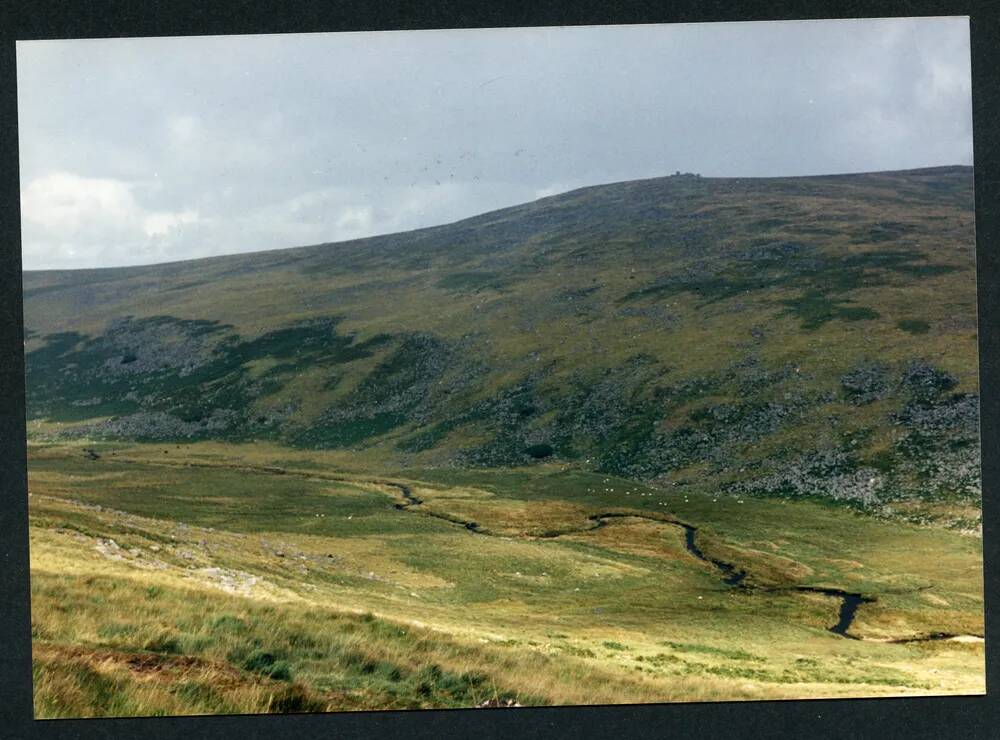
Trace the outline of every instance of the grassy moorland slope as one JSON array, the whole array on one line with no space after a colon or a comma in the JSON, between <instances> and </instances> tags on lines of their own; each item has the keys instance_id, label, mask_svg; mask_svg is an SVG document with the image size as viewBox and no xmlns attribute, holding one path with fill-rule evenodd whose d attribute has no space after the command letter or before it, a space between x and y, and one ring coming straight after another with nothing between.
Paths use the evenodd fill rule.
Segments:
<instances>
[{"instance_id":1,"label":"grassy moorland slope","mask_svg":"<svg viewBox=\"0 0 1000 740\"><path fill-rule=\"evenodd\" d=\"M440 227L350 242L135 268L24 273L36 707L39 716L246 712L460 706L975 693L983 691L983 622L972 172L967 167L870 174L745 180L678 176L587 188Z\"/></svg>"},{"instance_id":2,"label":"grassy moorland slope","mask_svg":"<svg viewBox=\"0 0 1000 740\"><path fill-rule=\"evenodd\" d=\"M978 419L972 177L969 167L902 172L785 179L715 179L681 176L587 188L437 228L359 241L146 267L25 274L29 416L42 430L138 440L269 440L296 447L349 449L391 465L514 466L545 457L627 477L750 495L824 496L903 512L914 499L938 502L963 527L978 496Z\"/></svg>"}]
</instances>

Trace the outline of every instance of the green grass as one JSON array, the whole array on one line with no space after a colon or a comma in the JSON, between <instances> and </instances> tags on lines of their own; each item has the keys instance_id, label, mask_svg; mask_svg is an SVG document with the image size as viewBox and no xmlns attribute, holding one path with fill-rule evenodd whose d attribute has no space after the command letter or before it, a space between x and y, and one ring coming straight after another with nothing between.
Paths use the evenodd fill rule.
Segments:
<instances>
[{"instance_id":1,"label":"green grass","mask_svg":"<svg viewBox=\"0 0 1000 740\"><path fill-rule=\"evenodd\" d=\"M437 287L450 291L463 292L474 292L485 289L499 289L505 286L509 280L500 273L496 272L457 272L447 275L437 282Z\"/></svg>"},{"instance_id":2,"label":"green grass","mask_svg":"<svg viewBox=\"0 0 1000 740\"><path fill-rule=\"evenodd\" d=\"M471 706L488 700L562 704L981 692L982 644L948 642L897 644L883 641L932 633L983 634L972 176L966 167L898 173L756 180L675 177L589 188L437 228L350 242L161 266L24 274L29 433L36 705L40 717ZM798 587L837 588L867 596L847 640L830 633L839 600ZM705 557L746 569L746 590L727 587L715 566L686 549L684 524L695 527ZM404 502L392 481L409 486L423 503Z\"/></svg>"},{"instance_id":3,"label":"green grass","mask_svg":"<svg viewBox=\"0 0 1000 740\"><path fill-rule=\"evenodd\" d=\"M926 334L930 328L930 324L926 321L918 319L903 319L897 322L899 328L911 334Z\"/></svg>"},{"instance_id":4,"label":"green grass","mask_svg":"<svg viewBox=\"0 0 1000 740\"><path fill-rule=\"evenodd\" d=\"M262 471L287 450L247 447L219 460L217 448L194 445L172 453L199 467L169 465L156 446L105 448L99 461L86 461L72 448L32 448L33 636L39 680L35 704L44 716L90 713L284 711L274 697L291 692L288 706L344 709L467 706L498 696L533 704L769 697L870 695L974 690L981 678L981 647L940 643L926 647L846 640L826 631L836 620L838 602L827 597L769 589L809 585L849 588L877 599L863 607L851 632L869 640L941 632L982 634L981 556L977 540L939 529L885 523L831 505L773 500L733 500L672 493L623 479L571 470L398 471L425 503L407 512L395 508L399 493L371 482L393 476L291 468L283 476ZM714 568L689 555L673 518L696 525L702 550L745 567L759 590L744 593L725 587ZM662 516L665 523L625 518L585 533L589 514L611 510ZM477 535L421 511L471 517L498 536ZM203 491L213 491L229 515L224 522L204 501ZM537 528L580 532L542 541L529 536ZM325 475L351 478L354 483L316 478Z\"/></svg>"}]
</instances>

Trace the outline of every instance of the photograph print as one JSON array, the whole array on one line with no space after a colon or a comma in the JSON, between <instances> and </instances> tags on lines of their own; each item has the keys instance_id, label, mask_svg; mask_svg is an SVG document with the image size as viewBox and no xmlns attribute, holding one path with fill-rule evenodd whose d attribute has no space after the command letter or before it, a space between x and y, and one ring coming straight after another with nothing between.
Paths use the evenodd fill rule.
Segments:
<instances>
[{"instance_id":1,"label":"photograph print","mask_svg":"<svg viewBox=\"0 0 1000 740\"><path fill-rule=\"evenodd\" d=\"M19 41L17 53L34 714L39 719L931 696L985 694L983 570L969 19L963 17Z\"/></svg>"}]
</instances>

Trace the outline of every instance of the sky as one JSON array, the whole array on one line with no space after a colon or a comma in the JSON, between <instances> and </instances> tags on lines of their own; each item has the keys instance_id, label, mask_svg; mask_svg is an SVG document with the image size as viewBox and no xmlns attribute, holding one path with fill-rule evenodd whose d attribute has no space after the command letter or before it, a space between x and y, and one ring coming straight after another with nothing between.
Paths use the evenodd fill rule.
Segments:
<instances>
[{"instance_id":1,"label":"sky","mask_svg":"<svg viewBox=\"0 0 1000 740\"><path fill-rule=\"evenodd\" d=\"M709 176L747 177L823 174L973 163L968 22L963 18L877 20L658 25L43 41L17 42L17 60L23 267L29 269L80 268L143 264L329 242L436 225L587 185L659 176L682 170Z\"/></svg>"}]
</instances>

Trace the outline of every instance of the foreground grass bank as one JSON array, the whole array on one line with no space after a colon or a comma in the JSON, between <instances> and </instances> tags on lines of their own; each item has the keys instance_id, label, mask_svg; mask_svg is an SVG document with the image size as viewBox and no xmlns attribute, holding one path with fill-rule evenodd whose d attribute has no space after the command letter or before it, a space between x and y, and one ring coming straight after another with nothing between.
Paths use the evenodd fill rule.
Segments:
<instances>
[{"instance_id":1,"label":"foreground grass bank","mask_svg":"<svg viewBox=\"0 0 1000 740\"><path fill-rule=\"evenodd\" d=\"M30 448L32 600L36 714L41 717L462 707L515 702L524 705L979 693L984 691L981 545L976 534L880 521L830 504L676 493L560 466L523 471L365 470L327 456L258 445L100 445L93 460L79 445ZM675 520L697 526L699 546L708 556L745 568L747 588L728 587L711 563L693 557ZM800 588L840 588L872 599L859 609L846 639L828 631L838 618L838 600ZM621 515L601 528L589 528L593 516L611 511ZM404 484L422 503L410 506L391 483Z\"/></svg>"}]
</instances>

